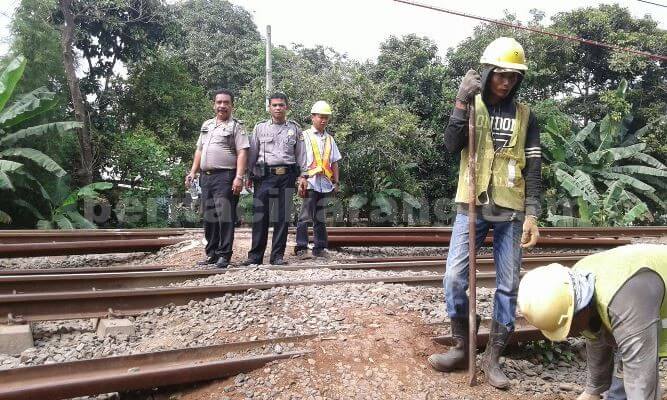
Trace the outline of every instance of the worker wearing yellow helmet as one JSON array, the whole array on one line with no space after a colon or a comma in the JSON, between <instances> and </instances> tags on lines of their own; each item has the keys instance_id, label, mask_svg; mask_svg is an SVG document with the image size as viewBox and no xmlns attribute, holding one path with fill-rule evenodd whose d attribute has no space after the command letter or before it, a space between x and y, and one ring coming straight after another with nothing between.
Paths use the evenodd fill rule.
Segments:
<instances>
[{"instance_id":1,"label":"worker wearing yellow helmet","mask_svg":"<svg viewBox=\"0 0 667 400\"><path fill-rule=\"evenodd\" d=\"M554 341L562 341L581 332L586 337L587 361L588 374L585 389L577 400L601 399L601 394L609 389L612 381L613 351L615 347L623 364L622 375L625 394L629 400L656 400L660 398L658 374L658 359L667 355L667 304L664 300L667 274L667 245L638 244L619 247L585 257L570 269L558 264L551 264L528 272L520 282L518 297L519 309L528 322L540 329L545 336Z\"/></svg>"},{"instance_id":2,"label":"worker wearing yellow helmet","mask_svg":"<svg viewBox=\"0 0 667 400\"><path fill-rule=\"evenodd\" d=\"M302 153L299 157L302 161L301 169L302 173L299 182L299 194L304 200L297 225L295 254L300 258L306 258L308 247L308 224L312 221L314 234L312 256L326 258L328 254L328 244L325 217L328 198L334 193L338 191L339 177L338 161L342 158L333 136L326 129L329 123L332 112L331 106L326 101L318 101L311 107L311 116L312 126L303 132L303 140Z\"/></svg>"},{"instance_id":3,"label":"worker wearing yellow helmet","mask_svg":"<svg viewBox=\"0 0 667 400\"><path fill-rule=\"evenodd\" d=\"M444 283L447 313L451 321L451 329L455 344L447 353L430 355L428 361L435 370L446 372L467 368L468 318L468 284L469 254L467 205L469 201L467 176L468 170L468 104L474 104L476 110L477 166L476 175L477 237L476 248L481 246L489 230L493 227L493 249L497 280L489 345L483 359L482 368L490 385L503 389L509 388L510 381L501 369L499 359L514 328L516 301L523 248L535 246L538 238L537 218L540 214L541 180L541 152L539 130L535 117L527 105L516 102L515 96L528 68L523 48L515 39L501 37L488 44L481 57L481 75L473 69L469 70L462 81L455 99L454 109L445 132L445 145L450 152L461 154L456 202L458 206L449 248Z\"/></svg>"}]
</instances>

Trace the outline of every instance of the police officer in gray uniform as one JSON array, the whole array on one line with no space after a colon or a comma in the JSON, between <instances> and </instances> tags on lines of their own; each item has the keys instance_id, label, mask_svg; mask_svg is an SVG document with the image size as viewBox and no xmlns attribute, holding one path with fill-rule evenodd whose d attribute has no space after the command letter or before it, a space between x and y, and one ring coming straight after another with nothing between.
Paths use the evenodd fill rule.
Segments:
<instances>
[{"instance_id":1,"label":"police officer in gray uniform","mask_svg":"<svg viewBox=\"0 0 667 400\"><path fill-rule=\"evenodd\" d=\"M255 186L253 208L252 242L247 261L242 265L262 264L268 237L269 222L273 222L273 236L270 263L274 265L282 265L286 263L283 259L287 241L289 217L291 213L292 198L295 191L295 182L300 173L301 157L300 146L303 146L303 138L299 124L285 118L289 107L287 96L282 93L274 93L269 97L270 120L256 124L250 140L249 167L251 178L248 184ZM275 212L270 218L271 208Z\"/></svg>"},{"instance_id":2,"label":"police officer in gray uniform","mask_svg":"<svg viewBox=\"0 0 667 400\"><path fill-rule=\"evenodd\" d=\"M205 236L207 243L205 250L207 258L198 265L213 264L220 268L227 267L232 256L237 203L242 189L248 154L249 141L241 122L232 117L234 96L230 91L222 89L213 93L213 108L217 117L205 121L202 125L191 169L185 180L186 186L190 186L195 178L197 172L201 170L200 184L202 189L202 204Z\"/></svg>"}]
</instances>

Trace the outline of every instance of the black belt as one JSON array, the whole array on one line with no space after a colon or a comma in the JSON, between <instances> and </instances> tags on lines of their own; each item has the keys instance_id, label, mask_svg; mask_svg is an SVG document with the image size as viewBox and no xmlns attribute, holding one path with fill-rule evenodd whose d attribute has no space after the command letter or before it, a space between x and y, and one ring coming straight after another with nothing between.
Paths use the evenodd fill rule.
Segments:
<instances>
[{"instance_id":1,"label":"black belt","mask_svg":"<svg viewBox=\"0 0 667 400\"><path fill-rule=\"evenodd\" d=\"M269 174L280 175L284 175L290 172L292 172L296 170L296 164L288 164L290 165L268 166L266 167Z\"/></svg>"},{"instance_id":2,"label":"black belt","mask_svg":"<svg viewBox=\"0 0 667 400\"><path fill-rule=\"evenodd\" d=\"M207 170L202 172L207 175L211 175L221 173L230 172L234 172L234 174L236 170L234 169L213 169L211 170Z\"/></svg>"}]
</instances>

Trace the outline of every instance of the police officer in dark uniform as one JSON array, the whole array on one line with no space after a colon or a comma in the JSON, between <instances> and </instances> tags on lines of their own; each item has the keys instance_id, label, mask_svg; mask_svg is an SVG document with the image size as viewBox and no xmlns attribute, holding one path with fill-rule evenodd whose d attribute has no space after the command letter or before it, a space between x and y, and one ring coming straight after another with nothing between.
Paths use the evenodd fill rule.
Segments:
<instances>
[{"instance_id":1,"label":"police officer in dark uniform","mask_svg":"<svg viewBox=\"0 0 667 400\"><path fill-rule=\"evenodd\" d=\"M282 93L273 93L269 99L270 120L256 124L250 140L249 162L248 164L251 177L247 186L254 185L252 242L247 261L242 265L262 264L268 237L269 222L273 222L273 233L270 263L274 265L285 265L284 256L288 232L288 225L296 179L300 174L301 157L300 146L303 146L303 138L299 124L285 118L289 107L287 96ZM275 212L270 215L271 208Z\"/></svg>"},{"instance_id":2,"label":"police officer in dark uniform","mask_svg":"<svg viewBox=\"0 0 667 400\"><path fill-rule=\"evenodd\" d=\"M234 96L230 91L222 89L213 93L213 108L217 117L205 121L202 126L191 170L185 180L186 186L190 186L195 178L197 172L201 170L200 184L202 189L202 204L205 236L207 243L205 250L207 258L198 265L213 264L221 269L227 267L232 256L236 211L247 163L249 141L241 122L232 117Z\"/></svg>"}]
</instances>

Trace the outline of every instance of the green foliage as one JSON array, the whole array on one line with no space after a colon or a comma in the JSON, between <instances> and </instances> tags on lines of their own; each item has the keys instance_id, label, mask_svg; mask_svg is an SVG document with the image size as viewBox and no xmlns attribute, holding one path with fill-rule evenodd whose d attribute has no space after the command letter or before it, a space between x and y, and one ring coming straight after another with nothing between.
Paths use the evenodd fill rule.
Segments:
<instances>
[{"instance_id":1,"label":"green foliage","mask_svg":"<svg viewBox=\"0 0 667 400\"><path fill-rule=\"evenodd\" d=\"M223 87L238 91L263 71L257 68L257 61L262 45L261 38L249 12L242 8L224 0L188 0L176 4L177 20L183 35L178 47L182 49L186 61L194 72L198 83L207 90Z\"/></svg>"},{"instance_id":2,"label":"green foliage","mask_svg":"<svg viewBox=\"0 0 667 400\"><path fill-rule=\"evenodd\" d=\"M123 118L131 129L149 130L166 151L165 157L171 160L187 159L192 157L193 143L197 139L202 122L213 115L211 103L204 89L193 81L184 61L176 56L160 53L153 59L130 66L126 90L120 101ZM122 146L116 146L115 151L127 152Z\"/></svg>"},{"instance_id":3,"label":"green foliage","mask_svg":"<svg viewBox=\"0 0 667 400\"><path fill-rule=\"evenodd\" d=\"M108 160L106 171L115 181L125 184L133 188L139 188L151 195L166 193L168 187L166 178L170 176L169 152L151 132L140 125L137 129L121 133L115 137L115 141L112 145L111 156Z\"/></svg>"},{"instance_id":4,"label":"green foliage","mask_svg":"<svg viewBox=\"0 0 667 400\"><path fill-rule=\"evenodd\" d=\"M47 135L58 135L76 128L79 124L72 122L59 122L28 126L35 117L51 109L54 105L54 95L42 87L26 95L20 96L15 102L5 107L22 75L26 64L26 59L20 56L10 61L0 75L0 189L5 200L0 220L3 224L12 222L12 216L17 208L27 209L38 219L40 214L37 210L37 206L26 201L25 198L35 198L37 203L50 201L48 194L44 189L44 180L53 179L53 175L61 179L66 173L59 164L42 152L31 147L16 147L27 145L28 141ZM32 196L26 196L29 192L34 192ZM40 174L44 175L40 180ZM35 197L35 193L40 195Z\"/></svg>"},{"instance_id":5,"label":"green foliage","mask_svg":"<svg viewBox=\"0 0 667 400\"><path fill-rule=\"evenodd\" d=\"M50 205L49 215L46 219L35 209L28 204L21 204L26 207L38 218L37 227L40 229L93 229L97 227L96 225L84 217L79 211L79 203L86 200L97 202L101 202L105 200L99 192L111 189L113 184L106 182L96 182L70 192L68 187L63 181L59 181L58 184L50 197L49 205Z\"/></svg>"},{"instance_id":6,"label":"green foliage","mask_svg":"<svg viewBox=\"0 0 667 400\"><path fill-rule=\"evenodd\" d=\"M542 135L542 144L547 164L543 170L550 187L555 188L548 192L552 203L575 202L579 216L557 215L554 206L548 207L548 221L557 226L624 225L632 224L642 220L653 220L653 216L644 200L652 200L664 211L666 205L656 194L656 189L647 178L664 179L667 175L667 166L643 152L646 147L645 143L632 144L640 132L629 134L626 125L632 119L624 102L627 84L624 80L617 90L607 97L611 103L608 114L597 124L592 122L575 134L571 134L569 127L565 129L553 120L549 120Z\"/></svg>"},{"instance_id":7,"label":"green foliage","mask_svg":"<svg viewBox=\"0 0 667 400\"><path fill-rule=\"evenodd\" d=\"M567 342L558 343L545 340L529 342L526 347L526 351L533 356L537 358L537 361L546 364L555 364L560 361L564 361L570 363L577 358L576 350Z\"/></svg>"}]
</instances>

